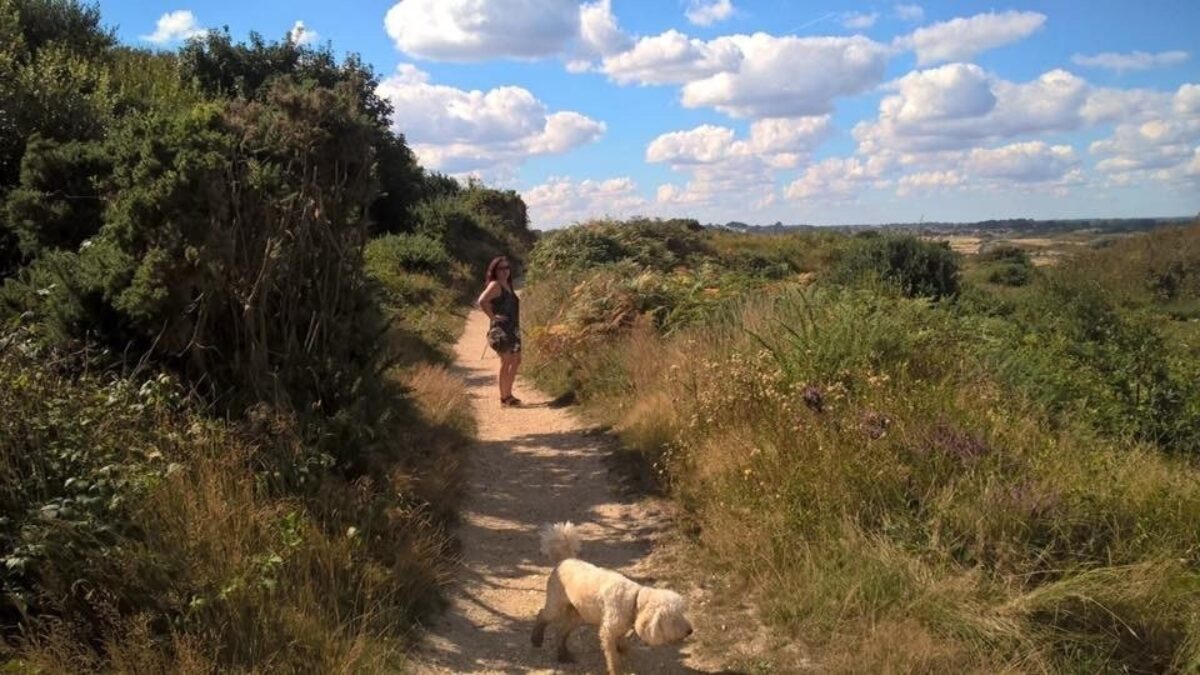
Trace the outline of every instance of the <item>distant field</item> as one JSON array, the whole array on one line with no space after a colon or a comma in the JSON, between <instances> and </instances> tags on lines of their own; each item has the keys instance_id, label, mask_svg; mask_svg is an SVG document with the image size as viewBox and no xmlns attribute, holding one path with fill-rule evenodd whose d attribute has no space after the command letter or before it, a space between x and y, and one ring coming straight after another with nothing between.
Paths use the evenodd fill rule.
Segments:
<instances>
[{"instance_id":1,"label":"distant field","mask_svg":"<svg viewBox=\"0 0 1200 675\"><path fill-rule=\"evenodd\" d=\"M1028 252L1035 265L1047 266L1059 263L1063 257L1080 251L1102 239L1112 240L1124 236L1090 230L1081 230L1038 237L1006 237L1001 233L937 234L925 235L921 238L931 241L946 241L956 253L968 256L976 255L989 245L1005 243L1021 247Z\"/></svg>"}]
</instances>

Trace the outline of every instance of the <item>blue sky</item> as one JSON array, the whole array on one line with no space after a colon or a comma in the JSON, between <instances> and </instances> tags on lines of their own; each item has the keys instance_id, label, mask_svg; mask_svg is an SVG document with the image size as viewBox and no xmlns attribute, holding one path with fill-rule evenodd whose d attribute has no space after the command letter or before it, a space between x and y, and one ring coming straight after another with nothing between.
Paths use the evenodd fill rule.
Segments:
<instances>
[{"instance_id":1,"label":"blue sky","mask_svg":"<svg viewBox=\"0 0 1200 675\"><path fill-rule=\"evenodd\" d=\"M551 228L594 217L639 215L695 217L705 222L800 223L828 224L1028 217L1183 215L1200 212L1200 61L1195 26L1200 25L1200 2L1061 1L1003 5L961 1L881 3L795 2L780 0L360 0L352 3L101 0L101 13L126 44L171 50L199 31L227 26L238 39L255 30L267 36L331 44L337 52L356 51L382 75L381 91L396 107L394 122L429 168L520 190L529 205L535 227Z\"/></svg>"}]
</instances>

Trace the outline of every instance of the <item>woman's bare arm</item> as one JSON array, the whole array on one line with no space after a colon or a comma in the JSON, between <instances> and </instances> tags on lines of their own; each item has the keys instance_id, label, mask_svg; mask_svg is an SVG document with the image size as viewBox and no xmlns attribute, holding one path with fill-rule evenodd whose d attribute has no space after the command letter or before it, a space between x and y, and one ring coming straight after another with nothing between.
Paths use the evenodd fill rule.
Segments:
<instances>
[{"instance_id":1,"label":"woman's bare arm","mask_svg":"<svg viewBox=\"0 0 1200 675\"><path fill-rule=\"evenodd\" d=\"M500 294L500 287L499 282L493 280L487 285L482 293L476 301L477 306L485 312L490 319L494 319L495 316L491 306L491 301Z\"/></svg>"}]
</instances>

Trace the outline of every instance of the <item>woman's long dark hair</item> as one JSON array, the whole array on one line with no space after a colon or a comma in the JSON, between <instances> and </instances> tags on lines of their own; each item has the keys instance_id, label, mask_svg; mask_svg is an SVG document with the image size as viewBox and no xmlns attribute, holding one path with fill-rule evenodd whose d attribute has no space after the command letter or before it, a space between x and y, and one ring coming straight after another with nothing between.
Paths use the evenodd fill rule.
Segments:
<instances>
[{"instance_id":1,"label":"woman's long dark hair","mask_svg":"<svg viewBox=\"0 0 1200 675\"><path fill-rule=\"evenodd\" d=\"M508 263L508 259L504 256L496 256L489 264L486 271L486 281L489 282L497 280L497 267L502 263ZM511 263L509 263L510 269L510 281L512 277Z\"/></svg>"}]
</instances>

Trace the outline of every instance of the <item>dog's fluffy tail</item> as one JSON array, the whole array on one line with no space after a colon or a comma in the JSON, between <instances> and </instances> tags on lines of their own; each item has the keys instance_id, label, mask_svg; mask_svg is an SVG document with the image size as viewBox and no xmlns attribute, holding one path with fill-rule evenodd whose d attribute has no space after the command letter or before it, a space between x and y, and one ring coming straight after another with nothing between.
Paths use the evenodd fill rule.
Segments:
<instances>
[{"instance_id":1,"label":"dog's fluffy tail","mask_svg":"<svg viewBox=\"0 0 1200 675\"><path fill-rule=\"evenodd\" d=\"M541 546L541 551L556 565L566 559L577 557L580 551L582 542L576 526L570 522L562 522L551 525L546 525L540 530Z\"/></svg>"}]
</instances>

